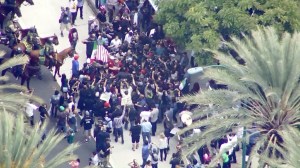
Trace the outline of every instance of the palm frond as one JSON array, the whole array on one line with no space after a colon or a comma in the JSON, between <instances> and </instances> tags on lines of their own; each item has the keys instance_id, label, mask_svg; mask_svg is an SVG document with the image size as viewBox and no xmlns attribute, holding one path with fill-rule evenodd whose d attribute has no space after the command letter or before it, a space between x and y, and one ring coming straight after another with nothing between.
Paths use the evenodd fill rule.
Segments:
<instances>
[{"instance_id":1,"label":"palm frond","mask_svg":"<svg viewBox=\"0 0 300 168\"><path fill-rule=\"evenodd\" d=\"M300 126L300 88L299 84L300 70L298 63L300 62L300 33L278 35L274 28L264 28L252 32L251 36L245 36L242 40L232 36L232 42L227 44L232 49L246 62L245 65L240 65L230 56L229 56L214 50L215 57L220 60L221 68L204 69L204 76L215 80L220 83L228 85L229 90L223 90L203 91L195 95L189 95L182 98L182 101L195 104L212 106L214 108L201 109L195 112L195 116L206 116L206 120L201 120L186 128L181 133L198 127L202 128L201 134L194 137L185 139L184 146L186 147L185 154L190 154L206 143L207 140L214 140L222 137L238 127L246 127L246 129L255 129L260 135L258 140L251 153L249 163L255 158L259 158L262 162L261 165L271 163L266 158L273 159L280 159L283 154L279 147L284 149L291 154L296 150L290 146L297 136L290 136L290 127L294 129ZM238 103L242 104L238 112L231 109ZM288 144L287 136L293 140ZM290 164L286 162L285 165Z\"/></svg>"}]
</instances>

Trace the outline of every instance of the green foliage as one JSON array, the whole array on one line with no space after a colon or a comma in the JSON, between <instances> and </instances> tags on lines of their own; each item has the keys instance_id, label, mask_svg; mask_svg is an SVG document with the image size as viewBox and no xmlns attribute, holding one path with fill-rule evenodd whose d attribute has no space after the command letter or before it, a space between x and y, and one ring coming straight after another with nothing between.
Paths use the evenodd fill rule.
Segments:
<instances>
[{"instance_id":1,"label":"green foliage","mask_svg":"<svg viewBox=\"0 0 300 168\"><path fill-rule=\"evenodd\" d=\"M13 84L5 84L0 86L0 151L0 168L40 168L44 167L51 168L55 168L66 162L76 158L72 153L76 149L80 146L76 143L69 146L60 151L57 155L49 159L49 154L63 139L65 135L56 134L56 130L52 129L48 133L42 144L40 139L45 131L46 124L41 128L37 125L33 128L26 124L24 118L24 111L26 103L31 100L40 104L43 103L43 100L32 95L28 95L24 93L20 94L20 92L24 92L28 90L21 86ZM0 71L8 67L25 64L28 62L28 57L19 55L6 61L0 65ZM0 50L0 57L2 58L6 53ZM7 77L0 78L0 82L7 81Z\"/></svg>"},{"instance_id":2,"label":"green foliage","mask_svg":"<svg viewBox=\"0 0 300 168\"><path fill-rule=\"evenodd\" d=\"M214 51L215 58L220 61L222 67L204 68L204 76L215 80L228 86L228 90L220 90L204 91L198 94L185 97L181 99L192 104L200 104L203 106L213 105L212 108L196 111L194 116L198 116L206 117L207 119L196 122L182 131L183 132L199 127L204 128L201 133L190 138L185 139L184 144L184 154L188 155L207 143L222 137L238 128L244 127L247 129L253 129L261 135L254 146L248 162L249 164L255 158L260 158L262 164L282 159L278 153L286 156L286 153L292 154L300 151L289 145L299 141L297 136L290 130L298 131L299 135L300 117L300 87L299 83L300 69L298 64L300 61L300 33L294 33L293 35L286 33L279 35L274 28L266 28L253 31L250 36L246 36L242 39L233 37L232 42L227 44L231 49L236 51L247 64L242 65L229 55L219 51ZM286 160L284 157L282 163L290 164L291 160ZM238 110L235 108L236 104L242 104ZM257 152L259 149L261 153L258 156ZM285 137L290 137L289 141Z\"/></svg>"},{"instance_id":3,"label":"green foliage","mask_svg":"<svg viewBox=\"0 0 300 168\"><path fill-rule=\"evenodd\" d=\"M203 52L203 49L218 49L220 44L221 39L228 40L231 35L240 36L242 33L249 34L251 30L255 30L259 26L272 26L281 31L293 32L300 29L300 13L299 2L295 0L274 0L270 1L264 0L160 0L157 7L159 8L155 17L156 21L164 25L164 29L167 35L173 38L181 46L189 50L193 50L196 52Z\"/></svg>"}]
</instances>

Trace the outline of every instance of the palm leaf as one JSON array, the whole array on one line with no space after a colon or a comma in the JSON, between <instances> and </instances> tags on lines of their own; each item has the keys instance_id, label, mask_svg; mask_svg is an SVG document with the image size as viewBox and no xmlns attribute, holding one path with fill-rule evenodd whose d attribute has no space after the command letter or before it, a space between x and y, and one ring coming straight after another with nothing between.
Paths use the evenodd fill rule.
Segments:
<instances>
[{"instance_id":1,"label":"palm leaf","mask_svg":"<svg viewBox=\"0 0 300 168\"><path fill-rule=\"evenodd\" d=\"M264 158L273 160L280 159L283 153L280 153L279 147L284 149L290 153L294 153L295 150L286 138L289 137L294 141L296 136L289 136L290 132L290 127L295 128L299 127L300 122L300 90L299 85L300 69L298 64L300 61L300 33L278 35L273 28L266 28L251 32L251 36L245 36L242 40L232 36L232 42L227 44L232 49L246 62L245 65L240 65L230 56L214 50L215 58L219 59L222 68L213 68L204 70L204 76L215 80L220 83L228 85L229 90L222 90L204 91L195 95L188 95L181 100L191 103L195 103L205 107L205 105L213 105L213 108L209 108L205 109L201 108L194 112L197 117L205 115L207 119L196 122L192 125L184 129L181 134L194 128L203 128L201 134L184 140L185 150L185 156L192 153L200 147L207 143L207 140L211 141L222 137L238 127L245 127L248 129L255 129L260 135L260 136L251 153L248 164L252 162L254 158L259 158L261 166L273 162ZM231 109L238 103L242 104L239 111ZM260 154L256 153L260 150ZM281 159L281 163L288 164L284 163Z\"/></svg>"}]
</instances>

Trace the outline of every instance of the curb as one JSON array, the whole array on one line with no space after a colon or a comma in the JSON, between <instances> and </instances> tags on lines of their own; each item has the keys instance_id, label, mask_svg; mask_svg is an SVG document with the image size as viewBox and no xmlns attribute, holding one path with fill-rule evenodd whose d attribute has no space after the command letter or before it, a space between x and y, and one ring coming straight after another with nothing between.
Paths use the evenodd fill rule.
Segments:
<instances>
[{"instance_id":1,"label":"curb","mask_svg":"<svg viewBox=\"0 0 300 168\"><path fill-rule=\"evenodd\" d=\"M98 10L95 6L93 0L86 0L87 3L90 8L93 12L95 16L98 14Z\"/></svg>"}]
</instances>

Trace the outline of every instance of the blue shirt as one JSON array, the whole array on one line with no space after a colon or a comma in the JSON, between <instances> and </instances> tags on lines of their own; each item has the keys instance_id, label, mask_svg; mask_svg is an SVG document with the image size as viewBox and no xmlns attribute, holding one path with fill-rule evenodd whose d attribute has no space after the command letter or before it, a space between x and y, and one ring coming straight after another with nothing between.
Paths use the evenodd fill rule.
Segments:
<instances>
[{"instance_id":1,"label":"blue shirt","mask_svg":"<svg viewBox=\"0 0 300 168\"><path fill-rule=\"evenodd\" d=\"M152 128L152 126L150 122L148 121L146 122L142 122L141 124L142 132L150 132Z\"/></svg>"},{"instance_id":2,"label":"blue shirt","mask_svg":"<svg viewBox=\"0 0 300 168\"><path fill-rule=\"evenodd\" d=\"M79 64L78 60L73 59L72 62L72 75L78 75L79 71Z\"/></svg>"}]
</instances>

